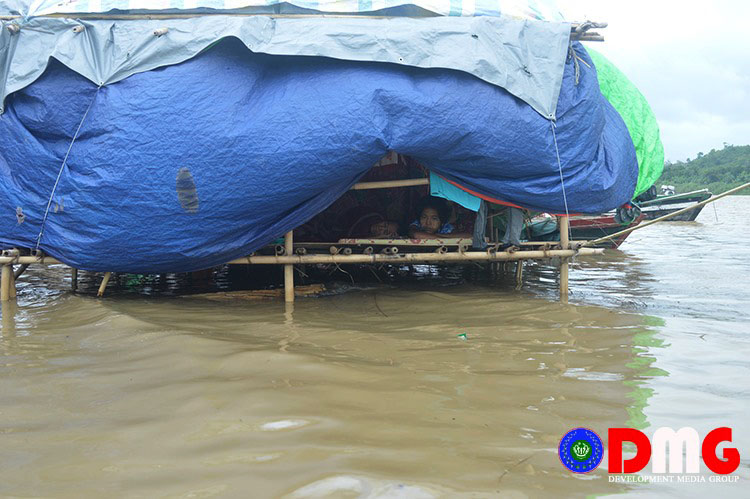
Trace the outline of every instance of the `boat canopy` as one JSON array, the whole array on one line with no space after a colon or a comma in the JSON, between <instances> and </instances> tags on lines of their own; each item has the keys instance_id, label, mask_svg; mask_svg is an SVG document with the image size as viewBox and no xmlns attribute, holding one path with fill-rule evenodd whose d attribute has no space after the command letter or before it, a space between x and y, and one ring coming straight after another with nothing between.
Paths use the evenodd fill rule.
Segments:
<instances>
[{"instance_id":1,"label":"boat canopy","mask_svg":"<svg viewBox=\"0 0 750 499\"><path fill-rule=\"evenodd\" d=\"M600 92L595 66L581 43L569 41L570 24L512 17L344 17L249 15L198 15L178 19L167 9L164 18L38 17L46 8L69 7L85 2L34 2L5 21L0 36L0 83L3 87L4 111L0 119L0 246L38 248L77 268L102 271L171 272L207 268L246 255L314 217L341 196L390 150L408 155L444 179L481 198L554 213L600 213L632 199L639 173L635 149L624 120ZM206 7L209 2L159 2ZM118 3L88 1L90 6Z\"/></svg>"}]
</instances>

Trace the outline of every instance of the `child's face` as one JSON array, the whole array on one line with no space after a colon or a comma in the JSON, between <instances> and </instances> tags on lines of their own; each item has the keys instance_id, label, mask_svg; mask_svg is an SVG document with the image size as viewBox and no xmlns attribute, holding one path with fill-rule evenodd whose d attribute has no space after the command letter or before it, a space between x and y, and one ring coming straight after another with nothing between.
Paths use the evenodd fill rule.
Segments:
<instances>
[{"instance_id":1,"label":"child's face","mask_svg":"<svg viewBox=\"0 0 750 499\"><path fill-rule=\"evenodd\" d=\"M441 222L438 211L436 209L429 207L425 207L420 216L420 224L422 228L425 232L431 233L435 233L439 230L441 226Z\"/></svg>"}]
</instances>

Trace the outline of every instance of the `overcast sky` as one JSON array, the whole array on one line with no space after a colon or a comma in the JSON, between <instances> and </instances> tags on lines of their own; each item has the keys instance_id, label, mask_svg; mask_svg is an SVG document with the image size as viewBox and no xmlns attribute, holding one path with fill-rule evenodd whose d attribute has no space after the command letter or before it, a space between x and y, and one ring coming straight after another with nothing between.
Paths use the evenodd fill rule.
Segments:
<instances>
[{"instance_id":1,"label":"overcast sky","mask_svg":"<svg viewBox=\"0 0 750 499\"><path fill-rule=\"evenodd\" d=\"M708 153L712 148L721 149L724 142L736 145L750 145L750 1L674 1L670 0L632 1L558 0L558 5L568 21L587 19L608 22L610 26L600 31L606 41L588 43L619 67L647 98L659 123L666 158L673 161L696 157L698 152Z\"/></svg>"}]
</instances>

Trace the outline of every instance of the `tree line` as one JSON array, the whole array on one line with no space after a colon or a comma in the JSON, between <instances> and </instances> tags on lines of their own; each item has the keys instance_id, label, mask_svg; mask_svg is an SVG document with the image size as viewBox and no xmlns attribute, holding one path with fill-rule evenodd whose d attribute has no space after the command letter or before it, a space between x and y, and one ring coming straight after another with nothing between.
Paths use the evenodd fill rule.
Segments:
<instances>
[{"instance_id":1,"label":"tree line","mask_svg":"<svg viewBox=\"0 0 750 499\"><path fill-rule=\"evenodd\" d=\"M700 151L695 159L675 162L666 161L661 178L656 182L657 189L662 185L673 185L678 193L708 188L712 193L717 194L750 181L750 145L738 146L724 143L724 147L719 150L712 149L707 155ZM750 189L746 189L739 194L750 195Z\"/></svg>"}]
</instances>

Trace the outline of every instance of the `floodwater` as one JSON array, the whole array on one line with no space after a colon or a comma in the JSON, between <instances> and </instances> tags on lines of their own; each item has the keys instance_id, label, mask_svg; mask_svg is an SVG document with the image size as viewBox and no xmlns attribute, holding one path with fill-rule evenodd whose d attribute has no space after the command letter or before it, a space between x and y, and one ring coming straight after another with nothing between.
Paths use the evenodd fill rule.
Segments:
<instances>
[{"instance_id":1,"label":"floodwater","mask_svg":"<svg viewBox=\"0 0 750 499\"><path fill-rule=\"evenodd\" d=\"M19 303L3 306L0 345L0 495L7 497L497 497L550 497L594 495L747 497L750 474L750 278L750 233L747 229L750 197L730 197L704 209L697 222L662 224L635 232L618 251L572 264L570 306L558 304L555 269L530 264L522 291L513 290L513 279L436 278L353 286L325 297L299 299L291 311L280 302L219 302L185 295L184 283L166 284L125 276L101 299L95 298L96 276L84 274L79 294L70 293L67 269L29 270L19 281ZM591 428L606 440L607 428L631 426L651 434L655 428L693 426L702 437L714 427L730 426L742 459L734 483L713 483L715 477L701 461L701 483L610 483L605 462L589 475L575 475L563 468L555 450L564 433L579 426Z\"/></svg>"}]
</instances>

